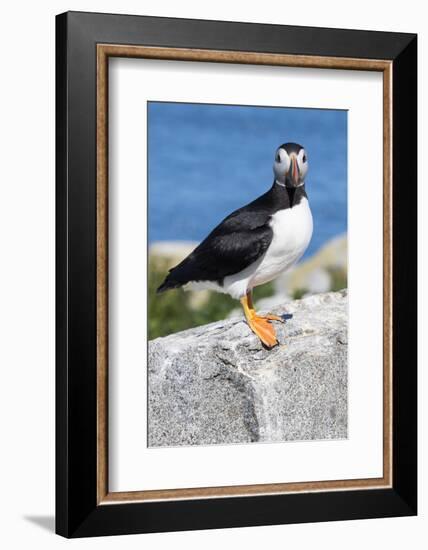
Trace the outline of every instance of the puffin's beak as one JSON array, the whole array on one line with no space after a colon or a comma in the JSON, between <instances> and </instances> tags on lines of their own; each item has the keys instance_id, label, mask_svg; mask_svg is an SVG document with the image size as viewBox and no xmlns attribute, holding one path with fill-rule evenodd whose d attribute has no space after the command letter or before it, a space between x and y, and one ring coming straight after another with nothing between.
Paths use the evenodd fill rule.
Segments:
<instances>
[{"instance_id":1,"label":"puffin's beak","mask_svg":"<svg viewBox=\"0 0 428 550\"><path fill-rule=\"evenodd\" d=\"M296 155L294 154L292 155L291 156L291 163L289 171L289 176L294 186L298 186L300 182L300 174Z\"/></svg>"}]
</instances>

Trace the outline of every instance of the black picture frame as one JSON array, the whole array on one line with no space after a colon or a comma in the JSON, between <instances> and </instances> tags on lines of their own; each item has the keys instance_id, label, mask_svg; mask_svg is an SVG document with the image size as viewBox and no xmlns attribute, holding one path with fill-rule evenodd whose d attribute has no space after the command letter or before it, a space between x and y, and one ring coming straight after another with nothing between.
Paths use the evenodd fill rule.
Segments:
<instances>
[{"instance_id":1,"label":"black picture frame","mask_svg":"<svg viewBox=\"0 0 428 550\"><path fill-rule=\"evenodd\" d=\"M56 373L56 533L66 537L77 537L356 519L415 515L417 511L417 259L417 36L412 34L208 21L74 12L57 15L56 22ZM97 389L96 240L97 234L96 215L97 127L96 110L96 47L99 43L316 56L327 56L392 61L393 97L392 122L392 242L393 300L392 319L393 479L391 488L329 491L240 497L97 504Z\"/></svg>"}]
</instances>

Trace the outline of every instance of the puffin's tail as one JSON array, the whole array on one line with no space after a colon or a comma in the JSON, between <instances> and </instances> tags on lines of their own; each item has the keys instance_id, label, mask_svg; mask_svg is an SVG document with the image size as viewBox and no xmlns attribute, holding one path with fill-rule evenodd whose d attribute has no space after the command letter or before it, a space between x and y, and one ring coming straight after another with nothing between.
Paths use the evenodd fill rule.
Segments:
<instances>
[{"instance_id":1,"label":"puffin's tail","mask_svg":"<svg viewBox=\"0 0 428 550\"><path fill-rule=\"evenodd\" d=\"M157 293L161 293L171 289L179 288L186 284L190 281L188 270L189 257L184 259L181 263L174 267L169 270L169 272L164 281L157 290Z\"/></svg>"},{"instance_id":2,"label":"puffin's tail","mask_svg":"<svg viewBox=\"0 0 428 550\"><path fill-rule=\"evenodd\" d=\"M168 290L178 288L182 286L182 283L179 282L172 279L170 275L172 274L169 274L164 281L158 288L156 292L159 294Z\"/></svg>"}]
</instances>

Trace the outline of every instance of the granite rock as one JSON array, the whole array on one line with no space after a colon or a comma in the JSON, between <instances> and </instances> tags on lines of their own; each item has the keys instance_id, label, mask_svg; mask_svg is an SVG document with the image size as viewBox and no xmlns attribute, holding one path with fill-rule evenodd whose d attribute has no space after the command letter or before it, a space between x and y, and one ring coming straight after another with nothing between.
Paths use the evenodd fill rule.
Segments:
<instances>
[{"instance_id":1,"label":"granite rock","mask_svg":"<svg viewBox=\"0 0 428 550\"><path fill-rule=\"evenodd\" d=\"M343 439L347 437L347 290L338 292L314 295L276 307L273 312L287 317L286 324L276 323L279 345L270 350L266 349L251 331L242 317L214 323L149 341L148 442L151 447L307 440Z\"/></svg>"}]
</instances>

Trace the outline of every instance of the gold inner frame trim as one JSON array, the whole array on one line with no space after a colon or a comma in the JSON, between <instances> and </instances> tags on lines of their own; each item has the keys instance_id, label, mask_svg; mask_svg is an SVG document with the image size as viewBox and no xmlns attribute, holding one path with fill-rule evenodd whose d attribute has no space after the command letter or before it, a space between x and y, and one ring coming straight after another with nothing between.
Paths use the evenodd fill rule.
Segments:
<instances>
[{"instance_id":1,"label":"gold inner frame trim","mask_svg":"<svg viewBox=\"0 0 428 550\"><path fill-rule=\"evenodd\" d=\"M345 58L194 49L98 44L97 51L97 244L97 504L106 505L111 503L232 497L257 495L384 488L392 486L392 415L393 411L392 394L392 62L383 60L370 60L355 58ZM118 492L109 492L108 483L108 61L109 57L120 57L226 63L351 70L376 71L383 73L383 476L378 478L263 484L233 486Z\"/></svg>"}]
</instances>

